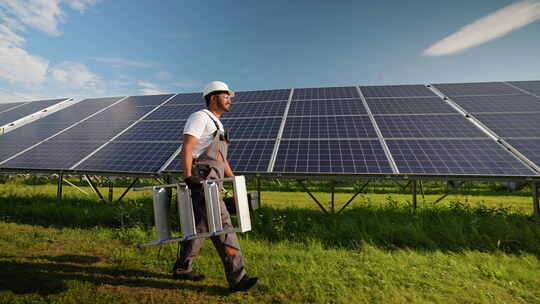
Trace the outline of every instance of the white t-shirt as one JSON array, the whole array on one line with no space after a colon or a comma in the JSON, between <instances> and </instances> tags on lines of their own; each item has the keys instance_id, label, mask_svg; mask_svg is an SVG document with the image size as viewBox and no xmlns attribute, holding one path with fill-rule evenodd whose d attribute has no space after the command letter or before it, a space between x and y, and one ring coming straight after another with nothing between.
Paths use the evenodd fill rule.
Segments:
<instances>
[{"instance_id":1,"label":"white t-shirt","mask_svg":"<svg viewBox=\"0 0 540 304\"><path fill-rule=\"evenodd\" d=\"M205 109L193 113L189 117L186 123L183 131L184 135L191 135L199 139L198 144L194 147L193 152L193 157L198 158L202 153L210 144L213 138L213 135L216 130L216 126L213 120L208 116L210 115L217 123L221 131L224 131L224 128L220 120L210 111Z\"/></svg>"}]
</instances>

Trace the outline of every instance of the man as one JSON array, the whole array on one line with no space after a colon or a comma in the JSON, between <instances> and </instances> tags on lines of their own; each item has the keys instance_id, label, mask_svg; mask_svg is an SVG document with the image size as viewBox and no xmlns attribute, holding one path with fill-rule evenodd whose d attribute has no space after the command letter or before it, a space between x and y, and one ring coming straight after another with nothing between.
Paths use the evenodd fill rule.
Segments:
<instances>
[{"instance_id":1,"label":"man","mask_svg":"<svg viewBox=\"0 0 540 304\"><path fill-rule=\"evenodd\" d=\"M235 95L224 82L212 81L204 88L203 95L206 101L207 109L195 112L188 119L184 128L182 155L182 165L184 179L191 191L197 231L201 233L208 231L203 189L202 184L202 179L216 179L235 176L227 162L228 134L220 121L221 114L230 111L231 98ZM230 288L234 291L245 291L252 287L257 281L257 277L248 277L238 241L235 232L211 237L213 243L221 258ZM204 279L203 275L196 273L192 270L193 261L203 244L204 238L196 238L183 243L173 270L173 278L177 279L197 281ZM221 217L224 229L232 227L230 216L223 201L220 200Z\"/></svg>"}]
</instances>

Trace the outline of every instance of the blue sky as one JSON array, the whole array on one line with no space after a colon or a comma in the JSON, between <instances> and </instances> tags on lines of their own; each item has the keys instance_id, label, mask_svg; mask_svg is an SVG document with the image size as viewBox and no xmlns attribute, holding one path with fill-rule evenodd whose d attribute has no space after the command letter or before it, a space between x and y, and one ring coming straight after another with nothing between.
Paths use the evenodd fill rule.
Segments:
<instances>
[{"instance_id":1,"label":"blue sky","mask_svg":"<svg viewBox=\"0 0 540 304\"><path fill-rule=\"evenodd\" d=\"M465 1L260 1L146 0L1 0L0 5L0 102L59 97L93 97L201 91L205 83L214 80L225 80L234 90L247 90L354 85L370 85L540 79L540 0L511 1L493 0Z\"/></svg>"}]
</instances>

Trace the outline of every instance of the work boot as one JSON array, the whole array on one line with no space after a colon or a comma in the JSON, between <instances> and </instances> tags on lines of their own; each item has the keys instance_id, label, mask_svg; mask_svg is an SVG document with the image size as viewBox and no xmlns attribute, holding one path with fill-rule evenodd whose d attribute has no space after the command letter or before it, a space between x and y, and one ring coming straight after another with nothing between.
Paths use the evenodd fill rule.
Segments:
<instances>
[{"instance_id":1,"label":"work boot","mask_svg":"<svg viewBox=\"0 0 540 304\"><path fill-rule=\"evenodd\" d=\"M204 279L206 277L205 276L192 271L190 272L180 272L177 270L173 270L172 277L176 280L183 280L196 281L200 281Z\"/></svg>"},{"instance_id":2,"label":"work boot","mask_svg":"<svg viewBox=\"0 0 540 304\"><path fill-rule=\"evenodd\" d=\"M257 283L258 279L257 277L250 277L247 275L245 275L236 285L230 288L232 292L241 291L247 291Z\"/></svg>"}]
</instances>

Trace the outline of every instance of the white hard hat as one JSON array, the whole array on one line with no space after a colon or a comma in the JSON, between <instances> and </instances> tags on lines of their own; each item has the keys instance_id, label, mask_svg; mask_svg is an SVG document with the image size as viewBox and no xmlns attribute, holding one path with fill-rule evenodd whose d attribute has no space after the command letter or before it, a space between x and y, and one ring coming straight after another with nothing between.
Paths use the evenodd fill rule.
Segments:
<instances>
[{"instance_id":1,"label":"white hard hat","mask_svg":"<svg viewBox=\"0 0 540 304\"><path fill-rule=\"evenodd\" d=\"M206 85L203 91L203 97L205 97L209 94L215 91L228 91L230 96L234 96L234 91L230 90L227 84L221 81L212 81Z\"/></svg>"}]
</instances>

